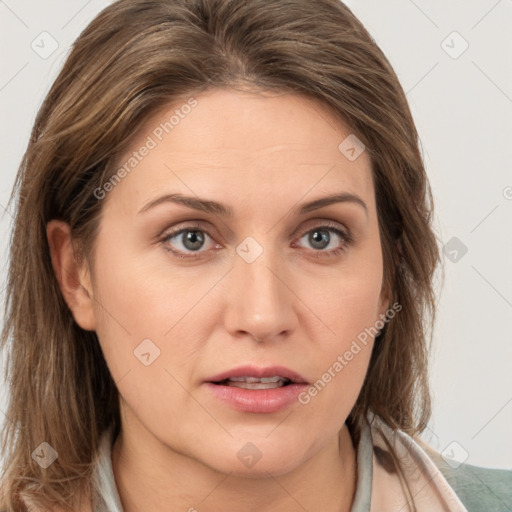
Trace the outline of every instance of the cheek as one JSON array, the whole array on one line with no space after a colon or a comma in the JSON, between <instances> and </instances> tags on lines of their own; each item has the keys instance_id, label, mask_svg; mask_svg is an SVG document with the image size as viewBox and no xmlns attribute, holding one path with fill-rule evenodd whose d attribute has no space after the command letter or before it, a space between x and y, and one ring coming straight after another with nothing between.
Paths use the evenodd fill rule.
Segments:
<instances>
[{"instance_id":1,"label":"cheek","mask_svg":"<svg viewBox=\"0 0 512 512\"><path fill-rule=\"evenodd\" d=\"M365 377L373 347L374 338L378 331L375 324L378 317L376 316L377 302L375 295L371 293L363 293L360 289L358 294L351 294L339 299L336 310L332 312L329 323L334 333L320 341L321 348L318 352L318 378L321 382L319 389L323 389L321 384L328 384L334 396L341 392L345 402L350 403L355 400Z\"/></svg>"},{"instance_id":2,"label":"cheek","mask_svg":"<svg viewBox=\"0 0 512 512\"><path fill-rule=\"evenodd\" d=\"M140 259L122 256L120 252L105 250L102 255L98 250L98 260L105 263L95 275L96 310L98 318L97 334L112 377L121 395L138 417L154 424L162 424L176 433L184 426L170 410L194 410L194 404L184 389L189 389L191 380L190 365L205 339L199 329L197 318L192 313L194 306L212 285L208 281L190 287L190 281L179 277L166 280L162 268L140 265Z\"/></svg>"},{"instance_id":3,"label":"cheek","mask_svg":"<svg viewBox=\"0 0 512 512\"><path fill-rule=\"evenodd\" d=\"M334 334L330 332L322 337L317 337L316 349L311 355L311 360L314 360L317 371L315 379L299 398L299 402L316 417L322 420L325 426L330 425L334 428L343 423L355 404L365 379L374 344L376 315L379 289L372 285L355 287L351 292L348 286L342 294L333 291L329 296L337 305L323 310L324 318ZM324 294L324 301L328 298Z\"/></svg>"},{"instance_id":4,"label":"cheek","mask_svg":"<svg viewBox=\"0 0 512 512\"><path fill-rule=\"evenodd\" d=\"M315 402L319 409L326 408L332 412L338 411L342 420L349 412L356 400L364 381L372 352L374 339L378 332L380 324L380 293L382 282L382 262L377 251L368 253L364 260L341 271L336 278L328 282L322 282L322 286L315 289L309 283L308 304L317 314L319 320L311 324L311 336L317 340L314 357L318 371L315 383L304 396L303 403Z\"/></svg>"},{"instance_id":5,"label":"cheek","mask_svg":"<svg viewBox=\"0 0 512 512\"><path fill-rule=\"evenodd\" d=\"M357 254L350 262L340 268L336 273L332 272L330 278L314 279L303 282L303 287L300 293L307 298L307 303L318 318L318 334L322 333L320 340L325 340L326 346L330 347L335 346L341 350L367 328L374 326L379 317L381 307L382 267L382 262L377 246L375 250Z\"/></svg>"},{"instance_id":6,"label":"cheek","mask_svg":"<svg viewBox=\"0 0 512 512\"><path fill-rule=\"evenodd\" d=\"M97 263L94 279L95 312L98 320L97 334L115 380L122 378L128 371L142 367L181 368L180 360L185 360L196 348L190 344L190 339L199 340L193 334L198 322L191 322L191 313L195 305L211 286L208 279L200 281L187 279L182 275L170 275L164 264L154 264L150 257L142 258L133 247L120 240L113 243L113 239L106 235L98 239L96 258ZM183 340L183 328L188 328L189 339Z\"/></svg>"},{"instance_id":7,"label":"cheek","mask_svg":"<svg viewBox=\"0 0 512 512\"><path fill-rule=\"evenodd\" d=\"M202 266L183 268L169 264L163 251L147 251L143 254L122 239L112 243L114 234L98 239L96 257L97 261L94 286L98 324L97 332L103 352L113 379L123 397L140 417L155 418L169 422L169 410L189 410L195 407L185 389L192 389L197 379L196 368L219 318L219 284L227 269L213 266L207 272ZM176 429L182 428L178 423Z\"/></svg>"}]
</instances>

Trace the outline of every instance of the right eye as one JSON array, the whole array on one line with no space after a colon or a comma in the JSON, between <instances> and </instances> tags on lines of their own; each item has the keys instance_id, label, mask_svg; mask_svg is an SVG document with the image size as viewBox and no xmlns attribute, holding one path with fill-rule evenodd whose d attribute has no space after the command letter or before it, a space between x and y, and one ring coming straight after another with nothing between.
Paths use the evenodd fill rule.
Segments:
<instances>
[{"instance_id":1,"label":"right eye","mask_svg":"<svg viewBox=\"0 0 512 512\"><path fill-rule=\"evenodd\" d=\"M208 246L208 239L211 240L210 245L215 244L211 235L204 229L194 225L190 225L181 228L172 232L168 233L163 237L162 242L166 245L166 249L181 258L195 258L199 256L192 253L199 253L206 252L206 250L201 250L205 245Z\"/></svg>"}]
</instances>

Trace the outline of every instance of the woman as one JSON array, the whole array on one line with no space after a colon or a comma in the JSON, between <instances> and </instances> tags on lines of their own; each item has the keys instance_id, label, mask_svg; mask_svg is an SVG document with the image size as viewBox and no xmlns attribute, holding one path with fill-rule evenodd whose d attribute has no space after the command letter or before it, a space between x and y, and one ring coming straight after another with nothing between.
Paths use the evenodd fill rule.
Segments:
<instances>
[{"instance_id":1,"label":"woman","mask_svg":"<svg viewBox=\"0 0 512 512\"><path fill-rule=\"evenodd\" d=\"M122 0L107 7L81 34L40 110L16 183L16 209L3 344L10 338L8 367L11 396L3 438L2 510L161 511L273 510L277 511L502 510L510 503L511 473L463 466L454 470L416 439L429 420L430 404L427 382L427 323L434 321L435 303L432 280L440 256L431 226L432 200L418 145L418 136L402 89L386 58L347 7L335 0L159 0Z\"/></svg>"}]
</instances>

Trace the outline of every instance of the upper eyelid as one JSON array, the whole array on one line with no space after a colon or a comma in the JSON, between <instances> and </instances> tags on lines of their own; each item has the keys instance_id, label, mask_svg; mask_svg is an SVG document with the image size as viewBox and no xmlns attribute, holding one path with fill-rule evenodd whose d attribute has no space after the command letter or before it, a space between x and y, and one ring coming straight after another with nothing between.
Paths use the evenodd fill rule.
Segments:
<instances>
[{"instance_id":1,"label":"upper eyelid","mask_svg":"<svg viewBox=\"0 0 512 512\"><path fill-rule=\"evenodd\" d=\"M304 233L316 228L322 227L326 227L330 229L338 229L341 231L348 232L349 230L344 224L338 221L331 220L327 219L311 219L304 222L302 226L306 223L306 227L302 227L294 231L293 236L300 232L304 234Z\"/></svg>"},{"instance_id":2,"label":"upper eyelid","mask_svg":"<svg viewBox=\"0 0 512 512\"><path fill-rule=\"evenodd\" d=\"M314 219L309 219L301 223L301 227L294 229L291 235L295 236L299 232L305 232L316 227L335 227L343 231L351 231L342 222L335 220L323 218L318 219L312 218ZM183 226L179 227L173 226L174 227L164 229L162 233L163 236L168 236L169 233L176 233L182 230L197 228L197 230L203 230L208 233L210 229L204 225L211 224L208 220L198 219L200 220L184 220L176 224ZM303 227L305 223L307 227ZM215 231L219 231L216 228Z\"/></svg>"}]
</instances>

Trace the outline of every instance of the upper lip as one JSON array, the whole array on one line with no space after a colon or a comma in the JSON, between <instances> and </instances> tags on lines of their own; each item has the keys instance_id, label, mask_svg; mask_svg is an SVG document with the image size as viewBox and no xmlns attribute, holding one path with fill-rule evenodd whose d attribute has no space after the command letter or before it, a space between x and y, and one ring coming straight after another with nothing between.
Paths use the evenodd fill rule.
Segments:
<instances>
[{"instance_id":1,"label":"upper lip","mask_svg":"<svg viewBox=\"0 0 512 512\"><path fill-rule=\"evenodd\" d=\"M227 379L231 377L237 377L248 376L257 378L279 376L288 379L294 383L307 383L306 379L296 372L289 369L283 366L276 366L260 367L249 365L242 366L231 369L205 379L205 382L219 382Z\"/></svg>"}]
</instances>

